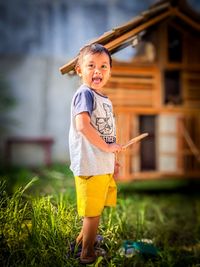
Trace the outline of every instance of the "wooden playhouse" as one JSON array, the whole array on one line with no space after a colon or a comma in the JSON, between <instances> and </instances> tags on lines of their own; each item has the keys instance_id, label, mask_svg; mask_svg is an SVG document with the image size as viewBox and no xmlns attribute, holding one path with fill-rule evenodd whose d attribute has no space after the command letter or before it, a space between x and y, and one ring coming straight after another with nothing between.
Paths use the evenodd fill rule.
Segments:
<instances>
[{"instance_id":1,"label":"wooden playhouse","mask_svg":"<svg viewBox=\"0 0 200 267\"><path fill-rule=\"evenodd\" d=\"M131 147L119 155L119 159L122 166L119 180L145 179L170 177L200 177L200 60L200 16L189 7L185 1L160 1L132 20L104 34L97 39L92 41L92 43L98 42L106 46L112 54L129 46L134 47L135 55L125 62L119 61L113 61L112 76L105 89L105 93L109 95L114 105L118 132L117 133L118 142L123 144L133 137L146 131L150 135L140 143ZM60 68L62 74L73 72L76 57L73 60Z\"/></svg>"}]
</instances>

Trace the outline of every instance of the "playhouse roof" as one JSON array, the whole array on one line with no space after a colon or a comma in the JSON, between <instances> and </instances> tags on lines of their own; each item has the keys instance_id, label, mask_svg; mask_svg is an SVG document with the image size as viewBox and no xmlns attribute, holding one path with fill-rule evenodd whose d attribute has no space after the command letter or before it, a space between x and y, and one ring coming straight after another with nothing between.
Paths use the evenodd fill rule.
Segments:
<instances>
[{"instance_id":1,"label":"playhouse roof","mask_svg":"<svg viewBox=\"0 0 200 267\"><path fill-rule=\"evenodd\" d=\"M95 43L99 43L105 46L110 52L112 54L130 45L139 33L169 17L177 17L184 22L189 25L195 30L200 31L200 16L195 12L187 5L186 0L162 0L158 1L148 9L140 14L139 16L135 17L131 20L126 23L107 32L106 32L98 38L91 41L90 44ZM62 74L68 73L74 70L75 62L76 64L77 56L69 62L61 67L60 70Z\"/></svg>"}]
</instances>

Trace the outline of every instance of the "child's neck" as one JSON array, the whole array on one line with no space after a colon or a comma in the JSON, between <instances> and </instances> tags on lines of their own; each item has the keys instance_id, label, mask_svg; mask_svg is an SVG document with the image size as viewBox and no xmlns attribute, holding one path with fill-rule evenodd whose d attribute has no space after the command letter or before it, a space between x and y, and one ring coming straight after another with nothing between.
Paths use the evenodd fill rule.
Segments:
<instances>
[{"instance_id":1,"label":"child's neck","mask_svg":"<svg viewBox=\"0 0 200 267\"><path fill-rule=\"evenodd\" d=\"M103 88L99 89L95 89L90 86L86 84L85 85L87 86L93 91L100 95L105 96L106 96L103 91Z\"/></svg>"},{"instance_id":2,"label":"child's neck","mask_svg":"<svg viewBox=\"0 0 200 267\"><path fill-rule=\"evenodd\" d=\"M103 91L104 90L101 90L97 89L99 90L91 88L91 90L100 95L104 97L106 96Z\"/></svg>"}]
</instances>

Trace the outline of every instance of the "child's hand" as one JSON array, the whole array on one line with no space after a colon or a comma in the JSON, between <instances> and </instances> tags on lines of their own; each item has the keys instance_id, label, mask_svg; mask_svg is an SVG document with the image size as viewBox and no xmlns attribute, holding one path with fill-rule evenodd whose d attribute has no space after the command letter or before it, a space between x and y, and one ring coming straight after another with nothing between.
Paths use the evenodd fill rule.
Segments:
<instances>
[{"instance_id":1,"label":"child's hand","mask_svg":"<svg viewBox=\"0 0 200 267\"><path fill-rule=\"evenodd\" d=\"M114 152L112 153L119 152L122 150L122 145L117 144L115 143L111 143L113 144L108 144L108 152Z\"/></svg>"},{"instance_id":2,"label":"child's hand","mask_svg":"<svg viewBox=\"0 0 200 267\"><path fill-rule=\"evenodd\" d=\"M119 162L115 162L114 173L113 175L114 179L117 179L119 174L120 165Z\"/></svg>"}]
</instances>

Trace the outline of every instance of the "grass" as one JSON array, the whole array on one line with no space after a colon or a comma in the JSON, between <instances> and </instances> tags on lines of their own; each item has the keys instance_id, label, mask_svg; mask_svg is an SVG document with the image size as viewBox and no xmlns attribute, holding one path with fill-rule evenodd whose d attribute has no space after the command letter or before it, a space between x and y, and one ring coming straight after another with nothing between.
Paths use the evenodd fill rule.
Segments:
<instances>
[{"instance_id":1,"label":"grass","mask_svg":"<svg viewBox=\"0 0 200 267\"><path fill-rule=\"evenodd\" d=\"M142 266L188 266L195 267L199 266L200 250L200 200L197 183L193 187L190 182L179 183L172 181L161 183L162 182L147 182L123 184L118 184L118 206L114 209L105 209L101 219L100 232L104 237L103 247L108 251L105 259L99 258L99 262L93 265L101 267ZM69 252L70 242L74 240L81 227L81 220L76 213L75 192L73 177L67 166L56 165L49 169L43 168L34 171L18 168L1 172L2 179L0 190L0 265L18 267L33 266L44 267L80 266L78 262ZM124 240L135 240L150 239L159 251L159 255L155 257L140 254L127 258L119 253L121 247Z\"/></svg>"}]
</instances>

